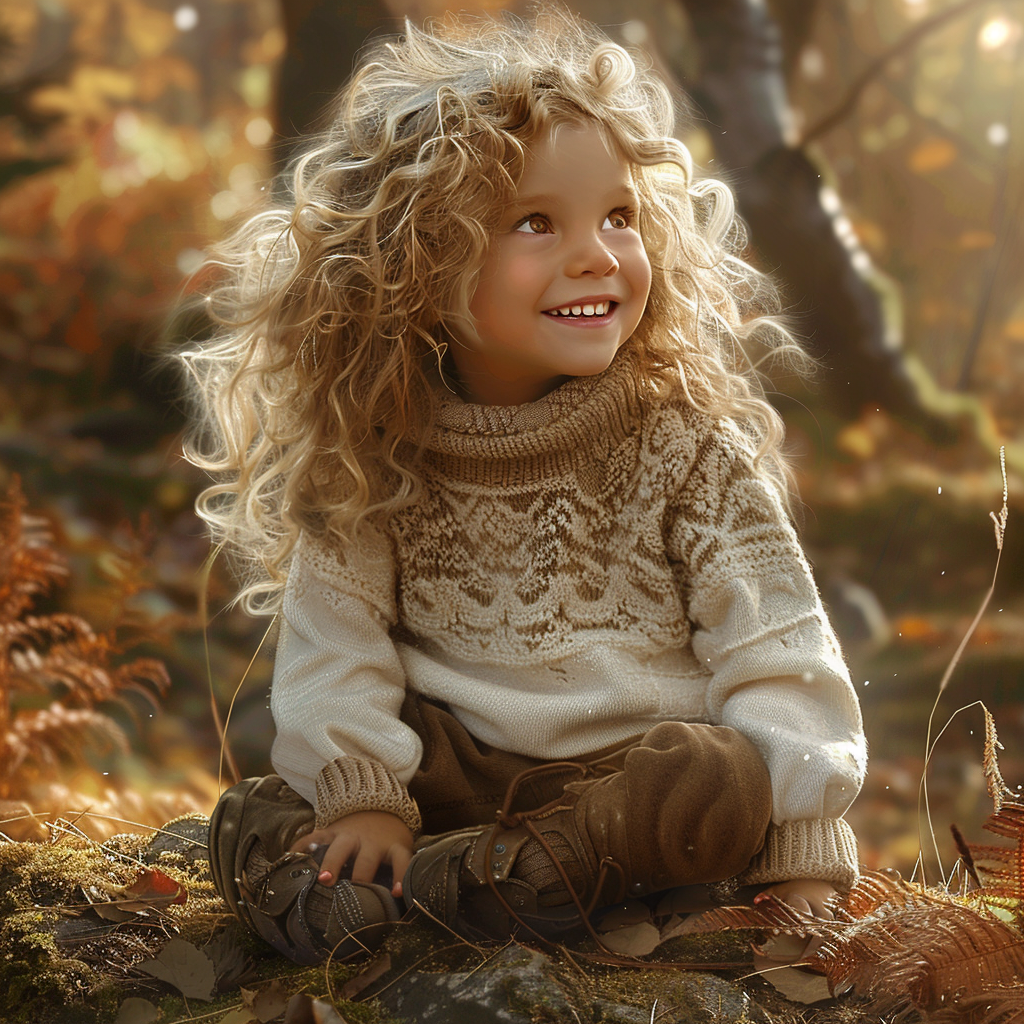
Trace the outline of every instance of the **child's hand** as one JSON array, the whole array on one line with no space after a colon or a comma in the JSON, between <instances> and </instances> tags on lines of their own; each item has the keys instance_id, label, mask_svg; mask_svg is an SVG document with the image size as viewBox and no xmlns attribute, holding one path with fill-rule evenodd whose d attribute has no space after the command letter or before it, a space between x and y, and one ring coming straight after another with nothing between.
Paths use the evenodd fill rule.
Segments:
<instances>
[{"instance_id":1,"label":"child's hand","mask_svg":"<svg viewBox=\"0 0 1024 1024\"><path fill-rule=\"evenodd\" d=\"M812 879L796 879L774 884L768 887L754 899L755 904L768 895L772 895L799 912L824 920L831 920L835 917L826 904L830 897L834 896L837 890L830 882Z\"/></svg>"},{"instance_id":2,"label":"child's hand","mask_svg":"<svg viewBox=\"0 0 1024 1024\"><path fill-rule=\"evenodd\" d=\"M310 852L311 846L327 844L329 848L322 862L318 882L331 887L336 881L342 868L349 862L353 863L351 877L353 881L372 882L381 864L388 863L392 869L393 883L391 892L396 898L401 896L402 887L401 882L412 856L413 838L411 831L398 817L387 812L370 810L356 812L345 816L325 827L303 835L290 848L292 852Z\"/></svg>"}]
</instances>

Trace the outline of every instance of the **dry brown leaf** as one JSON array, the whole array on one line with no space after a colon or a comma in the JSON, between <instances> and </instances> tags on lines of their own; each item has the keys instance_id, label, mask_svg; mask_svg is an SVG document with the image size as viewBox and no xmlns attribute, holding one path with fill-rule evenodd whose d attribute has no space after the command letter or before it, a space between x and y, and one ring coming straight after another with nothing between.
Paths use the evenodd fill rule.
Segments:
<instances>
[{"instance_id":1,"label":"dry brown leaf","mask_svg":"<svg viewBox=\"0 0 1024 1024\"><path fill-rule=\"evenodd\" d=\"M790 1001L806 1004L810 1004L832 998L827 979L822 974L786 965L780 966L774 959L755 953L754 958L754 966L759 975Z\"/></svg>"},{"instance_id":2,"label":"dry brown leaf","mask_svg":"<svg viewBox=\"0 0 1024 1024\"><path fill-rule=\"evenodd\" d=\"M216 1024L251 1024L257 1020L251 1009L244 1005L228 1011Z\"/></svg>"},{"instance_id":3,"label":"dry brown leaf","mask_svg":"<svg viewBox=\"0 0 1024 1024\"><path fill-rule=\"evenodd\" d=\"M253 999L252 1008L258 1020L263 1024L267 1024L281 1016L285 1013L291 994L286 991L280 980L274 980L269 986L259 991Z\"/></svg>"},{"instance_id":4,"label":"dry brown leaf","mask_svg":"<svg viewBox=\"0 0 1024 1024\"><path fill-rule=\"evenodd\" d=\"M390 956L385 954L375 959L361 972L346 983L341 990L341 994L344 999L353 1000L362 992L390 970L391 966Z\"/></svg>"},{"instance_id":5,"label":"dry brown leaf","mask_svg":"<svg viewBox=\"0 0 1024 1024\"><path fill-rule=\"evenodd\" d=\"M640 901L627 899L603 914L597 927L598 932L611 932L627 926L631 926L645 921L649 922L651 917L651 911L648 905Z\"/></svg>"},{"instance_id":6,"label":"dry brown leaf","mask_svg":"<svg viewBox=\"0 0 1024 1024\"><path fill-rule=\"evenodd\" d=\"M301 993L293 996L288 1005L285 1015L284 1024L348 1024L347 1019L340 1014L332 1005L322 1000L315 999L306 993Z\"/></svg>"},{"instance_id":7,"label":"dry brown leaf","mask_svg":"<svg viewBox=\"0 0 1024 1024\"><path fill-rule=\"evenodd\" d=\"M158 910L173 904L185 904L188 892L181 885L154 867L141 870L132 885L110 892L103 892L95 886L86 887L83 891L94 912L103 919L118 922L130 920L138 913Z\"/></svg>"},{"instance_id":8,"label":"dry brown leaf","mask_svg":"<svg viewBox=\"0 0 1024 1024\"><path fill-rule=\"evenodd\" d=\"M614 930L602 935L601 942L608 950L628 956L638 957L650 954L662 941L661 931L651 922L647 921Z\"/></svg>"},{"instance_id":9,"label":"dry brown leaf","mask_svg":"<svg viewBox=\"0 0 1024 1024\"><path fill-rule=\"evenodd\" d=\"M218 932L202 949L214 964L218 990L222 992L230 990L245 978L250 969L250 962L239 940L236 922L232 921L225 929Z\"/></svg>"},{"instance_id":10,"label":"dry brown leaf","mask_svg":"<svg viewBox=\"0 0 1024 1024\"><path fill-rule=\"evenodd\" d=\"M159 1018L160 1011L153 1003L146 999L135 997L131 997L124 1000L120 1006L114 1024L151 1024Z\"/></svg>"},{"instance_id":11,"label":"dry brown leaf","mask_svg":"<svg viewBox=\"0 0 1024 1024\"><path fill-rule=\"evenodd\" d=\"M680 915L676 914L667 919L661 927L661 941L664 942L670 939L695 933L704 930L697 924L700 914L686 914Z\"/></svg>"},{"instance_id":12,"label":"dry brown leaf","mask_svg":"<svg viewBox=\"0 0 1024 1024\"><path fill-rule=\"evenodd\" d=\"M188 998L194 998L204 1001L212 1001L216 978L213 963L207 955L190 942L182 939L172 939L161 950L155 959L145 961L138 965L140 970L172 985Z\"/></svg>"}]
</instances>

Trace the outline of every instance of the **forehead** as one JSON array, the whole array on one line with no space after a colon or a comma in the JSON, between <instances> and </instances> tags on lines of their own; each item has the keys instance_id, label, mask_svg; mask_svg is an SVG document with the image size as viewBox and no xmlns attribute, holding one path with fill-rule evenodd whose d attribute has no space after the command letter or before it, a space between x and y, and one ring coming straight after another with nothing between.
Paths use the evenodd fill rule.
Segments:
<instances>
[{"instance_id":1,"label":"forehead","mask_svg":"<svg viewBox=\"0 0 1024 1024\"><path fill-rule=\"evenodd\" d=\"M543 130L527 148L523 173L518 185L517 196L524 197L556 188L571 192L633 192L633 177L629 163L613 141L596 124L584 122L580 124L562 124Z\"/></svg>"}]
</instances>

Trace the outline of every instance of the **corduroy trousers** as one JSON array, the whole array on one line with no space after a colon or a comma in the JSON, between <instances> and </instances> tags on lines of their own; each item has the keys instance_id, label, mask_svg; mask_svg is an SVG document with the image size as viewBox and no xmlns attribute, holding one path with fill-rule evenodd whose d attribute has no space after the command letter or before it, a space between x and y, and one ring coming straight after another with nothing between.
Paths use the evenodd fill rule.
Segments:
<instances>
[{"instance_id":1,"label":"corduroy trousers","mask_svg":"<svg viewBox=\"0 0 1024 1024\"><path fill-rule=\"evenodd\" d=\"M518 786L512 811L528 811L558 799L566 791L591 790L584 805L589 831L606 834L612 846L625 844L629 849L608 851L618 859L631 865L637 887L647 891L689 884L721 881L739 875L762 848L771 816L772 803L770 779L763 759L750 740L731 728L697 723L663 722L634 739L571 760L596 770L594 777L581 779L577 769L552 765L551 771L530 775ZM441 704L411 693L403 707L402 718L422 739L424 751L420 766L407 788L418 803L426 835L493 823L512 781L523 771L547 764L545 760L508 752L480 742Z\"/></svg>"}]
</instances>

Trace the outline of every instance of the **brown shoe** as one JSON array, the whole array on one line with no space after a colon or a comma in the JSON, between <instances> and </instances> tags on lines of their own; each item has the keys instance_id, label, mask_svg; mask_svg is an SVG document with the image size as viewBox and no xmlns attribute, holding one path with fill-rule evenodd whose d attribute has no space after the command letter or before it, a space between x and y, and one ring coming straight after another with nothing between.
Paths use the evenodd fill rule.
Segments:
<instances>
[{"instance_id":1,"label":"brown shoe","mask_svg":"<svg viewBox=\"0 0 1024 1024\"><path fill-rule=\"evenodd\" d=\"M587 930L586 920L595 907L619 901L626 893L626 879L630 877L622 814L599 793L600 774L583 766L558 763L524 771L514 781L495 825L447 833L424 844L414 856L402 883L406 905L417 906L459 932L482 938L507 938L517 924L546 939L567 939ZM520 783L535 773L577 767L581 780L592 779L592 784L576 790L573 783L555 801L535 810L515 813L508 811ZM602 804L599 824L591 810L592 805Z\"/></svg>"},{"instance_id":2,"label":"brown shoe","mask_svg":"<svg viewBox=\"0 0 1024 1024\"><path fill-rule=\"evenodd\" d=\"M209 858L215 886L234 913L252 930L283 955L303 965L317 964L329 957L339 961L355 959L378 948L401 912L390 892L390 879L381 877L372 885L341 878L330 888L316 882L325 847L311 854L287 852L296 837L313 829L314 809L278 776L246 779L223 793L210 819Z\"/></svg>"}]
</instances>

